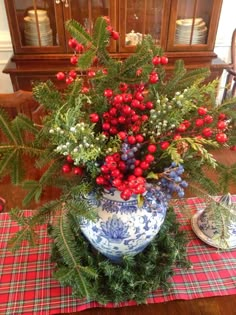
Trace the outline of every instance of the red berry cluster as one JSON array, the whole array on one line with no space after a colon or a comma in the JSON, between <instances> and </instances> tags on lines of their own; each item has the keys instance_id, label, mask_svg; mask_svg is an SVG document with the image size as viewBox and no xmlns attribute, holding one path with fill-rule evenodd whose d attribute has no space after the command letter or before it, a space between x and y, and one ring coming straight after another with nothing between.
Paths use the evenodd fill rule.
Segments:
<instances>
[{"instance_id":1,"label":"red berry cluster","mask_svg":"<svg viewBox=\"0 0 236 315\"><path fill-rule=\"evenodd\" d=\"M114 39L114 40L118 40L119 38L119 33L113 29L113 28L110 23L111 22L109 18L110 17L104 16L103 17L103 18L106 22L107 23L107 27L106 28L110 35L110 37Z\"/></svg>"},{"instance_id":2,"label":"red berry cluster","mask_svg":"<svg viewBox=\"0 0 236 315\"><path fill-rule=\"evenodd\" d=\"M144 101L144 86L142 83L134 88L133 92L128 91L129 86L125 83L121 83L119 88L122 93L114 95L114 91L111 89L105 89L104 95L107 99L110 106L109 110L103 113L102 120L102 130L107 136L112 135L119 135L122 140L127 136L128 131L132 131L134 134L138 134L140 130L142 123L148 120L148 111L153 108L153 103L149 101L147 102ZM141 135L136 139L131 136L127 139L129 143L133 144L137 142L142 142ZM90 118L91 122L95 123L99 121L99 117L97 113L91 113Z\"/></svg>"},{"instance_id":3,"label":"red berry cluster","mask_svg":"<svg viewBox=\"0 0 236 315\"><path fill-rule=\"evenodd\" d=\"M127 200L134 194L143 194L146 190L146 181L144 177L137 175L131 174L127 176L127 171L126 173L127 167L126 162L121 159L121 155L119 153L115 153L111 155L107 155L105 159L105 163L101 167L101 175L97 176L96 181L97 184L109 189L113 187L117 188L121 193L120 195L122 199Z\"/></svg>"},{"instance_id":4,"label":"red berry cluster","mask_svg":"<svg viewBox=\"0 0 236 315\"><path fill-rule=\"evenodd\" d=\"M80 176L84 175L83 174L83 168L78 166L74 166L74 161L70 155L69 154L66 158L66 162L67 163L63 164L62 169L63 173L71 173L73 170L73 174Z\"/></svg>"},{"instance_id":5,"label":"red berry cluster","mask_svg":"<svg viewBox=\"0 0 236 315\"><path fill-rule=\"evenodd\" d=\"M226 116L223 112L218 115L218 119L216 122L212 115L208 114L208 109L205 107L199 107L197 110L198 115L194 122L194 125L191 125L190 121L187 120L181 123L176 130L177 132L174 137L174 139L182 138L180 134L185 132L189 133L193 132L199 137L203 137L208 139L211 138L215 138L216 141L220 143L224 143L228 141L227 135L223 132L227 129L228 125L226 118ZM189 129L192 128L191 130Z\"/></svg>"},{"instance_id":6,"label":"red berry cluster","mask_svg":"<svg viewBox=\"0 0 236 315\"><path fill-rule=\"evenodd\" d=\"M78 62L78 53L83 53L85 47L74 38L70 38L68 42L69 47L73 49L74 53L70 58L70 63L75 66ZM76 71L74 70L72 70L67 73L68 72L63 72L61 71L56 74L57 79L61 81L65 80L66 84L70 84L76 79L77 75Z\"/></svg>"},{"instance_id":7,"label":"red berry cluster","mask_svg":"<svg viewBox=\"0 0 236 315\"><path fill-rule=\"evenodd\" d=\"M123 143L129 147L129 148L125 154L116 153L106 156L104 164L100 167L101 173L96 179L96 184L101 185L107 189L114 187L121 191L120 195L122 199L127 200L134 194L143 194L146 190L146 181L143 173L150 168L151 163L154 162L155 158L153 154L157 149L156 145L150 143L147 148L148 153L141 159L133 159L133 166L131 169L128 156L132 149L137 147L128 144L129 137L123 142ZM142 135L137 135L136 138L137 138Z\"/></svg>"}]
</instances>

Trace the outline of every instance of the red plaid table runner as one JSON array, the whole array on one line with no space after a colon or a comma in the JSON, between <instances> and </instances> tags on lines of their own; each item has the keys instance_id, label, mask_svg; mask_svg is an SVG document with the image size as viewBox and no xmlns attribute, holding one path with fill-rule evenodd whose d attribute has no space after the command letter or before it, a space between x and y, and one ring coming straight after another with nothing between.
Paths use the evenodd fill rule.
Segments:
<instances>
[{"instance_id":1,"label":"red plaid table runner","mask_svg":"<svg viewBox=\"0 0 236 315\"><path fill-rule=\"evenodd\" d=\"M101 306L97 302L72 298L70 287L63 288L57 281L52 278L52 266L49 259L50 253L50 245L45 229L40 229L40 244L37 248L31 249L27 247L21 249L14 254L8 251L6 247L7 241L12 234L18 230L16 223L11 221L7 212L0 214L0 315L49 315L59 313L66 313L80 311L98 306L105 307L115 307L112 303L105 306ZM202 199L196 198L190 198L176 201L174 206L178 219L183 229L187 232L188 240L187 250L189 259L192 263L192 268L188 270L176 269L175 274L171 279L172 285L170 292L164 294L161 289L153 292L148 299L147 303L157 303L164 302L176 299L193 299L205 297L229 295L236 294L236 250L220 251L204 243L196 237L191 228L190 223L190 216L197 211L204 209L205 205ZM136 305L135 301L121 303L120 306ZM27 209L26 214L31 214ZM233 196L235 202L236 196Z\"/></svg>"}]
</instances>

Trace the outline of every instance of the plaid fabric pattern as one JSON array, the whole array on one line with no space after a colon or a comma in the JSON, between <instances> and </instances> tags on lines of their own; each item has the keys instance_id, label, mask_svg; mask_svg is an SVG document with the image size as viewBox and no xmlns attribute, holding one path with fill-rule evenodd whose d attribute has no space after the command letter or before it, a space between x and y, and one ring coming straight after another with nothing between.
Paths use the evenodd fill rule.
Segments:
<instances>
[{"instance_id":1,"label":"plaid fabric pattern","mask_svg":"<svg viewBox=\"0 0 236 315\"><path fill-rule=\"evenodd\" d=\"M16 223L10 220L8 213L1 213L0 219L0 315L49 315L59 313L66 313L80 311L90 308L97 307L115 307L111 302L105 306L100 305L94 301L82 300L71 297L71 289L68 287L61 287L59 283L52 278L53 267L50 263L50 244L45 229L40 229L40 244L35 249L22 248L13 255L6 247L7 240L19 229ZM170 292L164 294L161 289L153 292L148 299L147 303L157 303L169 301L176 299L193 299L214 296L219 296L236 294L236 250L219 251L199 240L191 229L190 220L191 216L197 211L204 209L205 205L202 199L195 198L179 200L174 202L174 206L178 219L183 229L187 232L188 240L187 250L189 258L193 265L190 270L176 269L175 274L171 279L172 285ZM120 307L137 304L133 301L128 301L119 305ZM31 211L27 210L25 213L30 216ZM236 196L233 196L235 202Z\"/></svg>"}]
</instances>

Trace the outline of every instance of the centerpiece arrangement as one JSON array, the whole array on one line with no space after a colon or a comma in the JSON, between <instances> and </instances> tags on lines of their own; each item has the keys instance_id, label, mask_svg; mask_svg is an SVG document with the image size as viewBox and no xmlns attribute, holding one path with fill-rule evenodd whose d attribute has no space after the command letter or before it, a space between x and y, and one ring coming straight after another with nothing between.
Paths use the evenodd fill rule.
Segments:
<instances>
[{"instance_id":1,"label":"centerpiece arrangement","mask_svg":"<svg viewBox=\"0 0 236 315\"><path fill-rule=\"evenodd\" d=\"M98 17L91 37L77 21L69 20L66 26L71 35L69 46L74 50L70 61L76 68L67 73L61 72L56 74L58 80L64 80L68 86L65 90L58 90L51 81L36 83L33 88L34 97L46 110L41 124L36 124L25 116L19 114L12 122L2 110L0 114L1 129L9 141L0 145L0 169L2 174L11 174L13 183L18 184L23 182L23 187L30 190L22 204L27 205L34 199L38 202L47 186L57 186L61 192L57 199L41 206L30 218L23 217L21 209L12 209L11 216L22 228L9 243L13 249L17 249L25 238L33 246L37 241L37 226L47 223L48 231L53 240L52 259L56 265L55 277L63 284L72 286L76 296L86 296L104 303L108 301L119 302L126 299L133 299L143 303L149 292L159 286L168 287L168 278L173 272L173 266L179 263L187 267L184 236L178 225L172 208L167 208L172 197L184 198L184 192L190 181L199 190L204 189L210 194L218 190L217 184L208 179L206 170L217 167L217 163L210 151L221 146L235 150L234 105L236 100L230 100L216 107L216 81L207 84L203 83L209 73L207 69L198 69L187 72L181 59L176 62L172 75L166 75L168 60L160 47L155 46L151 36L145 36L133 55L124 60L112 59L107 50L110 40L118 40L119 34L112 28L108 17ZM34 157L36 162L35 166L43 170L39 181L25 179L23 169L25 153ZM34 136L33 142L29 132Z\"/></svg>"}]
</instances>

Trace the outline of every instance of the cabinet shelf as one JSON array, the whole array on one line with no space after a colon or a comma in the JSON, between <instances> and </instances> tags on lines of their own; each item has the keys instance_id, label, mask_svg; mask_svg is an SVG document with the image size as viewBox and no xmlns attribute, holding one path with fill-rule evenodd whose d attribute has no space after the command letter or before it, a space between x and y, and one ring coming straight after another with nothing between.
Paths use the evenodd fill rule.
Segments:
<instances>
[{"instance_id":1,"label":"cabinet shelf","mask_svg":"<svg viewBox=\"0 0 236 315\"><path fill-rule=\"evenodd\" d=\"M70 19L75 19L87 28L88 32L92 32L93 24L98 16L109 16L113 28L119 31L120 37L118 41L112 41L108 49L114 58L125 59L134 51L137 44L146 34L151 34L157 45L162 47L169 59L168 69L171 70L176 59L183 59L187 68L191 69L195 67L209 67L212 71L211 80L220 75L225 66L224 62L219 60L214 52L215 39L222 5L222 0L116 0L67 0L67 2L52 0L5 0L5 5L13 47L13 55L2 72L10 75L14 90L22 89L31 90L33 81L51 79L57 84L63 84L55 80L55 74L59 71L68 71L74 67L69 62L72 52L67 43L70 36L65 29L65 22Z\"/></svg>"}]
</instances>

